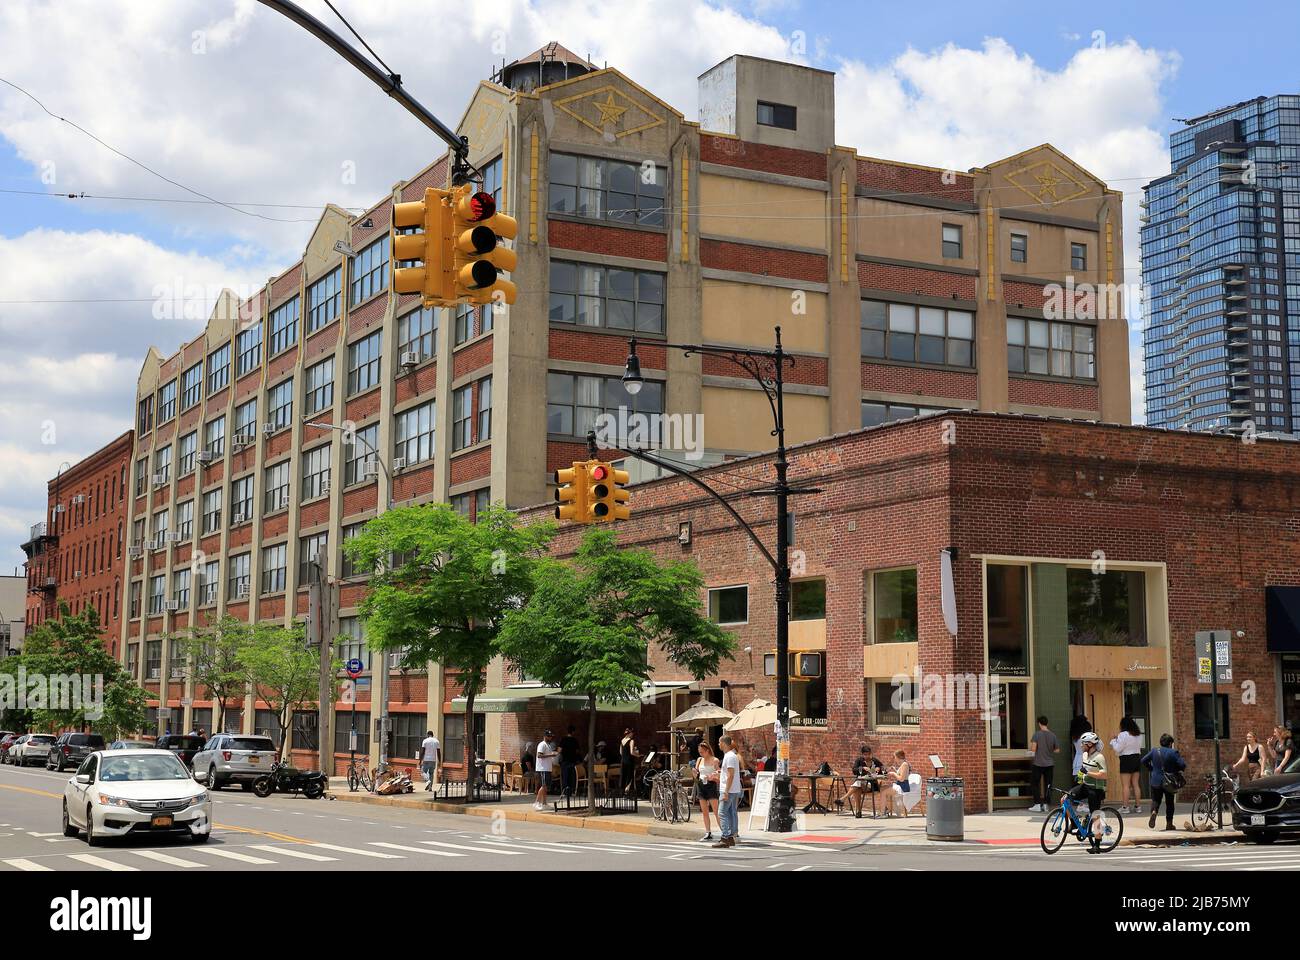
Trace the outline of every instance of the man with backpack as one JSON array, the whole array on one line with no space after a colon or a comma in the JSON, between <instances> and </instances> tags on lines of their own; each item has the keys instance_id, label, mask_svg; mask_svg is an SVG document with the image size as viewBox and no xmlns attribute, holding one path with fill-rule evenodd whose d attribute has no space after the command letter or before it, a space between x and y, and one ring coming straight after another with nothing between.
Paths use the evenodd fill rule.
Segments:
<instances>
[{"instance_id":1,"label":"man with backpack","mask_svg":"<svg viewBox=\"0 0 1300 960\"><path fill-rule=\"evenodd\" d=\"M1152 807L1148 823L1149 828L1154 829L1163 798L1166 807L1166 831L1175 830L1174 819L1175 793L1186 784L1183 772L1186 768L1186 763L1177 750L1173 748L1174 738L1167 733L1160 737L1160 746L1149 751L1141 760L1142 765L1150 770L1150 781L1152 792Z\"/></svg>"}]
</instances>

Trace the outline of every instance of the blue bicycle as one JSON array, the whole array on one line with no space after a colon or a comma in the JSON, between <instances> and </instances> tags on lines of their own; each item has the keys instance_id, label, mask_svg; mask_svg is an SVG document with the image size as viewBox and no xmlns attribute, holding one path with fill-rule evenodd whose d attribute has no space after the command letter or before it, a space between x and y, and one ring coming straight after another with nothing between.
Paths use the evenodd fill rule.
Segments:
<instances>
[{"instance_id":1,"label":"blue bicycle","mask_svg":"<svg viewBox=\"0 0 1300 960\"><path fill-rule=\"evenodd\" d=\"M1069 794L1058 788L1052 788L1052 792L1062 794L1061 805L1049 813L1042 827L1040 839L1043 850L1050 855L1059 850L1068 836L1074 835L1080 843L1088 843L1093 836L1099 839L1099 852L1107 852L1117 846L1123 834L1123 818L1115 807L1103 806L1097 810L1090 811L1086 820L1082 819Z\"/></svg>"}]
</instances>

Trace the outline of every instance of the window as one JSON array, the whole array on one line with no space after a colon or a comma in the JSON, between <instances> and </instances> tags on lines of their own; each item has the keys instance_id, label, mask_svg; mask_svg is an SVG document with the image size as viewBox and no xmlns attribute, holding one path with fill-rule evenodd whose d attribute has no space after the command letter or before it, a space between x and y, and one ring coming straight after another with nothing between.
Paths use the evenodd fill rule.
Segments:
<instances>
[{"instance_id":1,"label":"window","mask_svg":"<svg viewBox=\"0 0 1300 960\"><path fill-rule=\"evenodd\" d=\"M309 711L294 711L291 722L291 741L292 749L299 750L309 750L314 752L319 750L319 717L317 713Z\"/></svg>"},{"instance_id":2,"label":"window","mask_svg":"<svg viewBox=\"0 0 1300 960\"><path fill-rule=\"evenodd\" d=\"M492 377L486 377L478 382L478 406L476 432L476 442L483 442L491 438Z\"/></svg>"},{"instance_id":3,"label":"window","mask_svg":"<svg viewBox=\"0 0 1300 960\"><path fill-rule=\"evenodd\" d=\"M165 542L164 538L169 528L169 510L165 508L154 513L152 519L152 525L153 535L155 542L160 543Z\"/></svg>"},{"instance_id":4,"label":"window","mask_svg":"<svg viewBox=\"0 0 1300 960\"><path fill-rule=\"evenodd\" d=\"M942 224L942 257L946 259L960 259L962 255L962 228L958 225Z\"/></svg>"},{"instance_id":5,"label":"window","mask_svg":"<svg viewBox=\"0 0 1300 960\"><path fill-rule=\"evenodd\" d=\"M340 576L346 579L356 575L356 570L352 560L348 556L345 550L341 550L342 561L340 567ZM345 525L342 529L342 543L345 544L360 533L366 522Z\"/></svg>"},{"instance_id":6,"label":"window","mask_svg":"<svg viewBox=\"0 0 1300 960\"><path fill-rule=\"evenodd\" d=\"M358 253L353 262L350 303L355 305L386 289L387 285L387 271L389 259L389 235L385 232L381 237Z\"/></svg>"},{"instance_id":7,"label":"window","mask_svg":"<svg viewBox=\"0 0 1300 960\"><path fill-rule=\"evenodd\" d=\"M261 590L262 594L281 592L285 590L286 584L287 552L287 544L282 543L264 547L261 554Z\"/></svg>"},{"instance_id":8,"label":"window","mask_svg":"<svg viewBox=\"0 0 1300 960\"><path fill-rule=\"evenodd\" d=\"M201 576L201 581L199 587L199 606L215 605L218 599L219 575L219 561L213 560L205 563Z\"/></svg>"},{"instance_id":9,"label":"window","mask_svg":"<svg viewBox=\"0 0 1300 960\"><path fill-rule=\"evenodd\" d=\"M290 378L272 387L268 392L268 420L277 430L290 426L292 419L293 389L293 379Z\"/></svg>"},{"instance_id":10,"label":"window","mask_svg":"<svg viewBox=\"0 0 1300 960\"><path fill-rule=\"evenodd\" d=\"M482 488L474 492L474 522L477 523L480 519L484 518L490 506L491 496L490 488Z\"/></svg>"},{"instance_id":11,"label":"window","mask_svg":"<svg viewBox=\"0 0 1300 960\"><path fill-rule=\"evenodd\" d=\"M230 521L232 527L238 524L252 520L254 487L253 476L250 475L231 481L231 516Z\"/></svg>"},{"instance_id":12,"label":"window","mask_svg":"<svg viewBox=\"0 0 1300 960\"><path fill-rule=\"evenodd\" d=\"M162 614L165 595L165 575L159 574L151 577L149 583L149 604L148 611L150 615Z\"/></svg>"},{"instance_id":13,"label":"window","mask_svg":"<svg viewBox=\"0 0 1300 960\"><path fill-rule=\"evenodd\" d=\"M333 403L334 361L333 356L328 358L308 368L305 372L305 413L309 415L331 407Z\"/></svg>"},{"instance_id":14,"label":"window","mask_svg":"<svg viewBox=\"0 0 1300 960\"><path fill-rule=\"evenodd\" d=\"M666 169L661 166L600 158L551 153L549 161L549 208L551 212L589 218L657 226L664 224Z\"/></svg>"},{"instance_id":15,"label":"window","mask_svg":"<svg viewBox=\"0 0 1300 960\"><path fill-rule=\"evenodd\" d=\"M759 100L757 104L757 124L776 127L795 131L797 115L796 107L788 105L769 102Z\"/></svg>"},{"instance_id":16,"label":"window","mask_svg":"<svg viewBox=\"0 0 1300 960\"><path fill-rule=\"evenodd\" d=\"M203 362L200 361L182 373L181 382L181 411L186 410L198 404L202 398L203 374Z\"/></svg>"},{"instance_id":17,"label":"window","mask_svg":"<svg viewBox=\"0 0 1300 960\"><path fill-rule=\"evenodd\" d=\"M131 581L129 589L129 619L135 619L140 616L141 596L142 585L141 581Z\"/></svg>"},{"instance_id":18,"label":"window","mask_svg":"<svg viewBox=\"0 0 1300 960\"><path fill-rule=\"evenodd\" d=\"M348 374L347 391L350 396L379 384L381 368L381 355L382 331L378 331L348 346Z\"/></svg>"},{"instance_id":19,"label":"window","mask_svg":"<svg viewBox=\"0 0 1300 960\"><path fill-rule=\"evenodd\" d=\"M1085 325L1007 317L1008 369L1010 373L1028 373L1080 379L1095 379L1095 332L1093 327Z\"/></svg>"},{"instance_id":20,"label":"window","mask_svg":"<svg viewBox=\"0 0 1300 960\"><path fill-rule=\"evenodd\" d=\"M502 206L503 184L502 180L503 174L503 157L499 156L481 168L484 179L482 190L488 193L493 197L498 211L504 212Z\"/></svg>"},{"instance_id":21,"label":"window","mask_svg":"<svg viewBox=\"0 0 1300 960\"><path fill-rule=\"evenodd\" d=\"M322 576L325 575L327 564L327 546L328 532L322 532L300 538L298 586L308 586L312 581L311 564L313 560L317 560L321 564Z\"/></svg>"},{"instance_id":22,"label":"window","mask_svg":"<svg viewBox=\"0 0 1300 960\"><path fill-rule=\"evenodd\" d=\"M436 424L434 419L435 403L431 401L397 414L395 418L395 457L405 457L407 467L430 459L435 451L435 430Z\"/></svg>"},{"instance_id":23,"label":"window","mask_svg":"<svg viewBox=\"0 0 1300 960\"><path fill-rule=\"evenodd\" d=\"M917 585L917 572L915 568L896 569L871 573L871 601L872 643L905 642L916 642L918 638Z\"/></svg>"},{"instance_id":24,"label":"window","mask_svg":"<svg viewBox=\"0 0 1300 960\"><path fill-rule=\"evenodd\" d=\"M152 429L153 421L154 399L152 395L138 401L137 422L137 433L147 433Z\"/></svg>"},{"instance_id":25,"label":"window","mask_svg":"<svg viewBox=\"0 0 1300 960\"><path fill-rule=\"evenodd\" d=\"M427 727L425 713L400 713L391 715L392 727L392 748L390 752L390 759L395 757L406 758L416 758L419 754L419 744L423 741Z\"/></svg>"},{"instance_id":26,"label":"window","mask_svg":"<svg viewBox=\"0 0 1300 960\"><path fill-rule=\"evenodd\" d=\"M232 442L247 444L255 441L257 429L257 400L255 397L234 408L234 434L237 439Z\"/></svg>"},{"instance_id":27,"label":"window","mask_svg":"<svg viewBox=\"0 0 1300 960\"><path fill-rule=\"evenodd\" d=\"M595 428L597 417L606 414L616 417L620 409L647 414L663 412L663 383L649 380L644 382L641 392L634 398L628 395L620 378L593 376L551 372L548 376L547 401L547 433L568 436L585 437L588 431Z\"/></svg>"},{"instance_id":28,"label":"window","mask_svg":"<svg viewBox=\"0 0 1300 960\"><path fill-rule=\"evenodd\" d=\"M944 412L942 409L901 404L888 403L876 401L863 401L861 405L861 424L863 428L898 420Z\"/></svg>"},{"instance_id":29,"label":"window","mask_svg":"<svg viewBox=\"0 0 1300 960\"><path fill-rule=\"evenodd\" d=\"M207 361L207 392L209 396L228 385L230 376L230 344L225 344L208 354Z\"/></svg>"},{"instance_id":30,"label":"window","mask_svg":"<svg viewBox=\"0 0 1300 960\"><path fill-rule=\"evenodd\" d=\"M145 664L146 670L145 675L146 679L159 679L161 675L162 651L162 640L150 640L145 643ZM156 716L153 727L156 729ZM162 580L161 576L155 579Z\"/></svg>"},{"instance_id":31,"label":"window","mask_svg":"<svg viewBox=\"0 0 1300 960\"><path fill-rule=\"evenodd\" d=\"M730 586L732 587L711 588L708 593L708 602L709 616L715 623L728 625L748 623L748 585Z\"/></svg>"},{"instance_id":32,"label":"window","mask_svg":"<svg viewBox=\"0 0 1300 960\"><path fill-rule=\"evenodd\" d=\"M259 367L261 362L262 324L260 320L239 333L236 338L237 361L237 377L241 377L247 373Z\"/></svg>"},{"instance_id":33,"label":"window","mask_svg":"<svg viewBox=\"0 0 1300 960\"><path fill-rule=\"evenodd\" d=\"M328 324L338 317L340 308L341 278L341 266L336 268L308 288L308 309L307 332L312 333Z\"/></svg>"},{"instance_id":34,"label":"window","mask_svg":"<svg viewBox=\"0 0 1300 960\"><path fill-rule=\"evenodd\" d=\"M172 380L162 386L158 393L158 421L160 425L173 419L176 411L177 380Z\"/></svg>"},{"instance_id":35,"label":"window","mask_svg":"<svg viewBox=\"0 0 1300 960\"><path fill-rule=\"evenodd\" d=\"M302 455L302 477L301 500L305 502L328 494L331 469L332 446L328 443L305 451Z\"/></svg>"},{"instance_id":36,"label":"window","mask_svg":"<svg viewBox=\"0 0 1300 960\"><path fill-rule=\"evenodd\" d=\"M472 518L473 502L471 493L463 493L450 497L450 505L454 511L467 518Z\"/></svg>"},{"instance_id":37,"label":"window","mask_svg":"<svg viewBox=\"0 0 1300 960\"><path fill-rule=\"evenodd\" d=\"M187 567L173 572L173 587L172 600L179 604L179 608L183 610L188 608L190 596L191 574Z\"/></svg>"},{"instance_id":38,"label":"window","mask_svg":"<svg viewBox=\"0 0 1300 960\"><path fill-rule=\"evenodd\" d=\"M877 727L920 726L920 694L917 685L911 682L897 684L887 681L869 681L872 685L872 710L873 725Z\"/></svg>"},{"instance_id":39,"label":"window","mask_svg":"<svg viewBox=\"0 0 1300 960\"><path fill-rule=\"evenodd\" d=\"M1029 672L1028 645L1028 568L1022 566L991 564L986 567L986 609L988 628L988 661L990 674L1006 676L1027 676Z\"/></svg>"},{"instance_id":40,"label":"window","mask_svg":"<svg viewBox=\"0 0 1300 960\"><path fill-rule=\"evenodd\" d=\"M1027 263L1027 253L1028 239L1027 235L1012 233L1010 236L1010 258L1012 262L1023 263Z\"/></svg>"},{"instance_id":41,"label":"window","mask_svg":"<svg viewBox=\"0 0 1300 960\"><path fill-rule=\"evenodd\" d=\"M224 454L225 424L225 417L224 415L204 424L204 449L219 457Z\"/></svg>"},{"instance_id":42,"label":"window","mask_svg":"<svg viewBox=\"0 0 1300 960\"><path fill-rule=\"evenodd\" d=\"M145 492L148 482L148 457L137 459L135 465L134 492L137 497L142 496Z\"/></svg>"},{"instance_id":43,"label":"window","mask_svg":"<svg viewBox=\"0 0 1300 960\"><path fill-rule=\"evenodd\" d=\"M444 727L443 748L444 762L453 764L465 762L465 742L466 726L464 713L455 715L445 715L443 719ZM481 759L486 755L486 731L485 714L475 713L475 732L476 736L475 755Z\"/></svg>"},{"instance_id":44,"label":"window","mask_svg":"<svg viewBox=\"0 0 1300 960\"><path fill-rule=\"evenodd\" d=\"M454 391L452 397L453 410L452 439L452 450L457 451L474 443L472 434L473 420L473 385L468 385Z\"/></svg>"},{"instance_id":45,"label":"window","mask_svg":"<svg viewBox=\"0 0 1300 960\"><path fill-rule=\"evenodd\" d=\"M183 542L190 542L193 538L193 527L194 501L190 499L179 503L176 508L176 530L181 536Z\"/></svg>"},{"instance_id":46,"label":"window","mask_svg":"<svg viewBox=\"0 0 1300 960\"><path fill-rule=\"evenodd\" d=\"M1213 740L1215 736L1215 714L1214 695L1210 693L1194 693L1194 736L1196 740ZM1229 696L1221 692L1218 696L1217 710L1218 734L1221 740L1231 740L1229 720Z\"/></svg>"},{"instance_id":47,"label":"window","mask_svg":"<svg viewBox=\"0 0 1300 960\"><path fill-rule=\"evenodd\" d=\"M335 734L335 753L350 753L351 734L355 729L356 739L356 752L361 755L369 754L370 744L369 730L370 726L370 712L364 711L343 710L341 707L334 724Z\"/></svg>"},{"instance_id":48,"label":"window","mask_svg":"<svg viewBox=\"0 0 1300 960\"><path fill-rule=\"evenodd\" d=\"M664 328L664 274L658 273L553 260L550 267L549 322L635 331L661 333Z\"/></svg>"},{"instance_id":49,"label":"window","mask_svg":"<svg viewBox=\"0 0 1300 960\"><path fill-rule=\"evenodd\" d=\"M177 461L178 475L182 477L189 475L194 469L198 435L197 431L193 431L180 438L177 447Z\"/></svg>"},{"instance_id":50,"label":"window","mask_svg":"<svg viewBox=\"0 0 1300 960\"><path fill-rule=\"evenodd\" d=\"M364 631L362 623L359 617L352 616L339 618L340 634L338 644L338 657L345 662L355 658L362 661L365 670L370 670L370 657L367 645L364 638Z\"/></svg>"},{"instance_id":51,"label":"window","mask_svg":"<svg viewBox=\"0 0 1300 960\"><path fill-rule=\"evenodd\" d=\"M222 487L202 493L202 534L207 535L218 532L221 526L223 492Z\"/></svg>"},{"instance_id":52,"label":"window","mask_svg":"<svg viewBox=\"0 0 1300 960\"><path fill-rule=\"evenodd\" d=\"M154 455L154 478L155 482L167 483L170 478L171 454L171 446L167 445L157 450Z\"/></svg>"},{"instance_id":53,"label":"window","mask_svg":"<svg viewBox=\"0 0 1300 960\"><path fill-rule=\"evenodd\" d=\"M366 480L366 465L376 464L376 456L378 440L378 423L356 429L353 441L349 444L345 438L344 449L344 482L347 487Z\"/></svg>"},{"instance_id":54,"label":"window","mask_svg":"<svg viewBox=\"0 0 1300 960\"><path fill-rule=\"evenodd\" d=\"M1067 640L1071 645L1145 646L1147 642L1145 616L1145 574L1140 571L1109 570L1096 575L1090 568L1069 568L1066 572L1067 604Z\"/></svg>"},{"instance_id":55,"label":"window","mask_svg":"<svg viewBox=\"0 0 1300 960\"><path fill-rule=\"evenodd\" d=\"M826 583L823 578L794 581L791 584L790 620L809 620L826 619Z\"/></svg>"},{"instance_id":56,"label":"window","mask_svg":"<svg viewBox=\"0 0 1300 960\"><path fill-rule=\"evenodd\" d=\"M299 298L295 296L271 311L268 322L270 339L268 356L275 356L297 343L297 330L299 315Z\"/></svg>"},{"instance_id":57,"label":"window","mask_svg":"<svg viewBox=\"0 0 1300 960\"><path fill-rule=\"evenodd\" d=\"M287 509L290 503L289 496L290 461L286 460L265 468L264 474L264 513L268 514L283 509Z\"/></svg>"},{"instance_id":58,"label":"window","mask_svg":"<svg viewBox=\"0 0 1300 960\"><path fill-rule=\"evenodd\" d=\"M433 357L437 350L436 338L438 326L438 311L434 308L420 308L406 314L398 319L398 359L405 353L415 353L420 361ZM457 306L458 313L462 306Z\"/></svg>"},{"instance_id":59,"label":"window","mask_svg":"<svg viewBox=\"0 0 1300 960\"><path fill-rule=\"evenodd\" d=\"M1083 243L1072 242L1070 245L1071 251L1071 266L1072 270L1083 271L1087 270L1087 246Z\"/></svg>"},{"instance_id":60,"label":"window","mask_svg":"<svg viewBox=\"0 0 1300 960\"><path fill-rule=\"evenodd\" d=\"M987 710L990 748L1002 750L1024 750L1028 747L1030 734L1029 729L1028 701L1029 683L1024 682L989 684ZM968 704L974 706L979 702L972 699L972 694L977 696L979 691L966 691L961 686L955 690L955 698L964 698Z\"/></svg>"},{"instance_id":61,"label":"window","mask_svg":"<svg viewBox=\"0 0 1300 960\"><path fill-rule=\"evenodd\" d=\"M860 303L861 355L908 363L920 363L966 367L974 366L973 335L974 315L967 311L866 300Z\"/></svg>"}]
</instances>

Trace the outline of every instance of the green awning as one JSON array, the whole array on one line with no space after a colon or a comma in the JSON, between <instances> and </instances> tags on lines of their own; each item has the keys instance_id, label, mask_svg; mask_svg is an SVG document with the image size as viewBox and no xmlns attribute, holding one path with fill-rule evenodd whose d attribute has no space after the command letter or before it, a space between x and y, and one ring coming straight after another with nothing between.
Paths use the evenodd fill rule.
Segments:
<instances>
[{"instance_id":1,"label":"green awning","mask_svg":"<svg viewBox=\"0 0 1300 960\"><path fill-rule=\"evenodd\" d=\"M563 692L560 688L540 686L522 685L503 688L488 688L476 695L474 704L475 712L492 713L525 712L531 702L543 697L543 706L550 709L572 711L586 710L587 698L581 694ZM644 699L652 702L663 694L688 685L690 681L662 681L652 684L652 689L647 689L647 698L640 698L619 702L597 701L597 713L639 713ZM465 697L456 697L451 702L451 712L464 714L466 703Z\"/></svg>"}]
</instances>

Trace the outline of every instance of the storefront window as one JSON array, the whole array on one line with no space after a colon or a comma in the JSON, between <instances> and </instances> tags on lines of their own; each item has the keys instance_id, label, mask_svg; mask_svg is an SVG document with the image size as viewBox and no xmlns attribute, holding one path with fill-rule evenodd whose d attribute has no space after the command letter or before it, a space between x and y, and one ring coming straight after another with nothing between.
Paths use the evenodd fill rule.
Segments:
<instances>
[{"instance_id":1,"label":"storefront window","mask_svg":"<svg viewBox=\"0 0 1300 960\"><path fill-rule=\"evenodd\" d=\"M822 652L800 652L791 655L790 708L799 715L791 720L792 726L811 727L823 727L827 724L825 658Z\"/></svg>"},{"instance_id":2,"label":"storefront window","mask_svg":"<svg viewBox=\"0 0 1300 960\"><path fill-rule=\"evenodd\" d=\"M920 697L918 687L912 682L897 684L887 681L873 681L873 723L874 727L891 726L920 726Z\"/></svg>"},{"instance_id":3,"label":"storefront window","mask_svg":"<svg viewBox=\"0 0 1300 960\"><path fill-rule=\"evenodd\" d=\"M454 715L449 714L444 716L443 738L444 762L461 764L465 763L465 714ZM486 754L486 723L484 714L475 713L476 755L481 758Z\"/></svg>"},{"instance_id":4,"label":"storefront window","mask_svg":"<svg viewBox=\"0 0 1300 960\"><path fill-rule=\"evenodd\" d=\"M1280 656L1282 704L1281 714L1288 729L1294 732L1300 729L1300 654L1285 653Z\"/></svg>"},{"instance_id":5,"label":"storefront window","mask_svg":"<svg viewBox=\"0 0 1300 960\"><path fill-rule=\"evenodd\" d=\"M1022 566L1002 565L988 565L986 576L986 606L988 626L988 673L997 676L1029 676L1027 597L1028 568Z\"/></svg>"},{"instance_id":6,"label":"storefront window","mask_svg":"<svg viewBox=\"0 0 1300 960\"><path fill-rule=\"evenodd\" d=\"M791 585L791 603L790 620L809 620L826 619L826 584L824 579L794 581Z\"/></svg>"},{"instance_id":7,"label":"storefront window","mask_svg":"<svg viewBox=\"0 0 1300 960\"><path fill-rule=\"evenodd\" d=\"M873 639L874 643L905 642L917 642L917 572L914 568L876 572L872 575Z\"/></svg>"},{"instance_id":8,"label":"storefront window","mask_svg":"<svg viewBox=\"0 0 1300 960\"><path fill-rule=\"evenodd\" d=\"M1213 693L1196 693L1194 697L1194 720L1195 740L1213 740L1215 733L1215 718L1213 712ZM1228 694L1219 693L1217 697L1218 701L1218 734L1221 741L1230 739Z\"/></svg>"},{"instance_id":9,"label":"storefront window","mask_svg":"<svg viewBox=\"0 0 1300 960\"><path fill-rule=\"evenodd\" d=\"M1145 617L1145 574L1140 571L1113 571L1097 574L1086 568L1067 569L1067 600L1068 640L1071 645L1146 646L1147 640Z\"/></svg>"},{"instance_id":10,"label":"storefront window","mask_svg":"<svg viewBox=\"0 0 1300 960\"><path fill-rule=\"evenodd\" d=\"M1028 702L1028 683L1005 683L1001 684L990 684L988 710L990 747L994 749L1027 750L1029 733Z\"/></svg>"}]
</instances>

